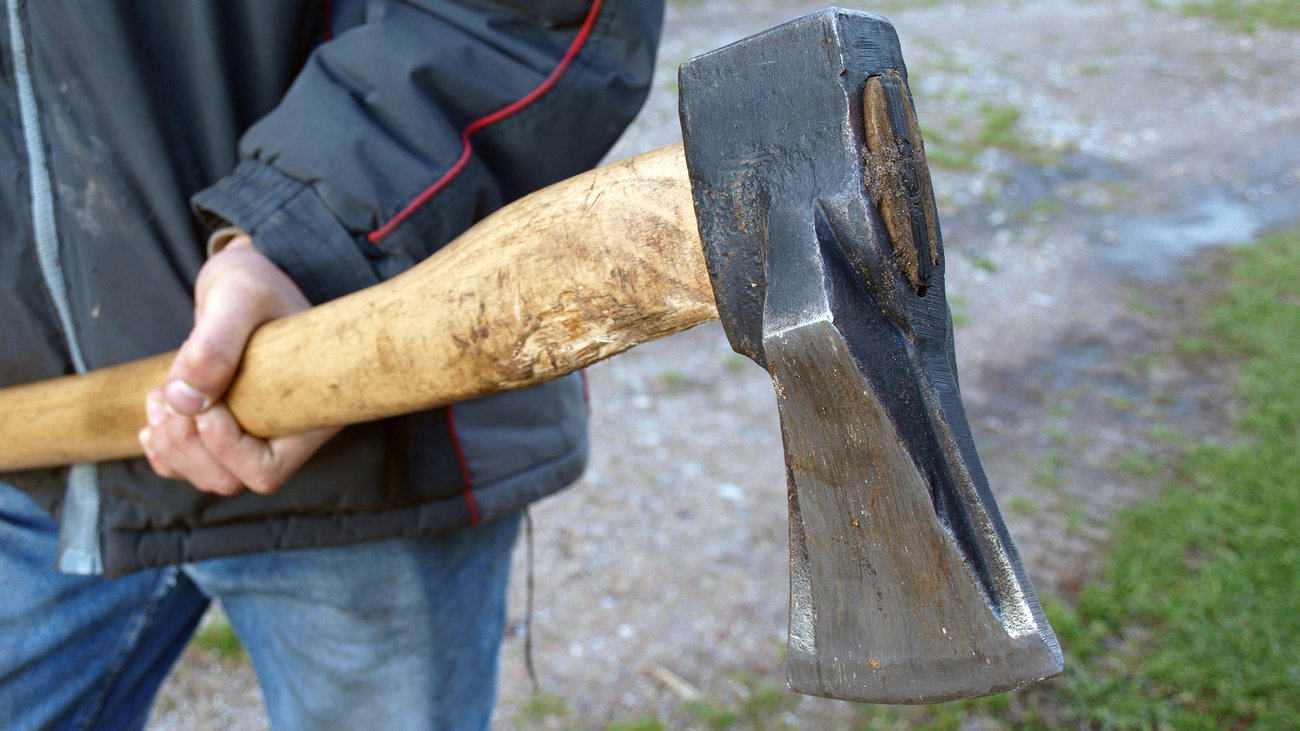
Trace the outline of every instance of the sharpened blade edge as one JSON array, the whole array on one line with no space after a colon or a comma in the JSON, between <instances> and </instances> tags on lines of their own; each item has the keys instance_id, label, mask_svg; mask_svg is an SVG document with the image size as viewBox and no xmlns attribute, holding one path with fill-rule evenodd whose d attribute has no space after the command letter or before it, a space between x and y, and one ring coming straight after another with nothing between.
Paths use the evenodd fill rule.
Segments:
<instances>
[{"instance_id":1,"label":"sharpened blade edge","mask_svg":"<svg viewBox=\"0 0 1300 731\"><path fill-rule=\"evenodd\" d=\"M767 339L765 347L772 358L790 479L792 563L790 646L787 667L791 687L801 692L854 701L889 703L924 703L1003 692L1037 682L1061 671L1054 653L1037 632L1013 635L994 612L956 543L934 515L924 481L892 429L884 409L860 375L836 328L821 320Z\"/></svg>"}]
</instances>

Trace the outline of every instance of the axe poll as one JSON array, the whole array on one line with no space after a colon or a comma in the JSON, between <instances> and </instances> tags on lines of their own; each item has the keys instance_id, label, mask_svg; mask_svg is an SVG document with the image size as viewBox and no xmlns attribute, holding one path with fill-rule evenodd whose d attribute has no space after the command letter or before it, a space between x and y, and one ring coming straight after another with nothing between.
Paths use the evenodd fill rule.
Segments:
<instances>
[{"instance_id":1,"label":"axe poll","mask_svg":"<svg viewBox=\"0 0 1300 731\"><path fill-rule=\"evenodd\" d=\"M688 61L679 71L684 145L668 147L589 172L523 198L482 221L421 265L385 283L258 328L226 400L245 430L263 437L402 414L546 381L643 343L719 318L733 347L768 370L777 392L788 479L791 557L788 678L796 691L855 701L916 704L1010 691L1062 672L1062 656L998 510L975 449L959 394L938 220L898 39L886 19L830 8ZM83 374L0 389L0 471L139 456L145 392L162 384L172 353Z\"/></svg>"}]
</instances>

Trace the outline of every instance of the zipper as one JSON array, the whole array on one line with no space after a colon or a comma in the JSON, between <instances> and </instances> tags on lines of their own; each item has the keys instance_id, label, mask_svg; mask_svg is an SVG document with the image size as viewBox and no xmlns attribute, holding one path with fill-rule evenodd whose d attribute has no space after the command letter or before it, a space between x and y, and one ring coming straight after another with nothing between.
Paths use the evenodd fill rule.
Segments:
<instances>
[{"instance_id":1,"label":"zipper","mask_svg":"<svg viewBox=\"0 0 1300 731\"><path fill-rule=\"evenodd\" d=\"M28 163L33 224L39 263L45 285L55 306L74 367L79 374L88 370L79 343L65 281L59 259L59 242L54 213L54 200L41 127L27 56L27 47L19 14L20 0L7 0L8 25L21 122ZM97 470L95 464L77 464L70 470L60 524L58 567L60 571L77 574L102 574L102 558L99 541L100 499Z\"/></svg>"}]
</instances>

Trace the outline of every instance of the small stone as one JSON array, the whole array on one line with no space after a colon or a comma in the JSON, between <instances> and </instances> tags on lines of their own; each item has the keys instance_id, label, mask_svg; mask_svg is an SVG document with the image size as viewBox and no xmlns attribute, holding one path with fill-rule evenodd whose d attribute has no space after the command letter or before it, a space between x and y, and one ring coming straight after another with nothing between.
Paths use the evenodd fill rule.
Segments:
<instances>
[{"instance_id":1,"label":"small stone","mask_svg":"<svg viewBox=\"0 0 1300 731\"><path fill-rule=\"evenodd\" d=\"M740 487L732 483L721 483L716 487L716 492L721 498L735 502L743 500L745 496L745 491Z\"/></svg>"}]
</instances>

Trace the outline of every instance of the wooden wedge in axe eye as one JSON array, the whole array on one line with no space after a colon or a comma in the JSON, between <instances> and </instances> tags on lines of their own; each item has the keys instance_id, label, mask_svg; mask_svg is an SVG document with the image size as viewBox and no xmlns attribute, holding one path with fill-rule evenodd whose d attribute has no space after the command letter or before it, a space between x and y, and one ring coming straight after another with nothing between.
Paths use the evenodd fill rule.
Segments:
<instances>
[{"instance_id":1,"label":"wooden wedge in axe eye","mask_svg":"<svg viewBox=\"0 0 1300 731\"><path fill-rule=\"evenodd\" d=\"M1009 691L1062 672L1062 655L999 513L973 443L958 388L938 220L898 39L887 20L832 8L688 61L679 72L684 142L587 173L522 199L489 217L415 269L383 284L259 328L226 400L246 431L269 436L417 411L552 379L647 341L720 317L731 344L770 372L778 398L788 477L791 559L788 677L796 691L855 701L923 703ZM171 353L88 373L0 390L0 471L138 456L145 392L163 383Z\"/></svg>"}]
</instances>

